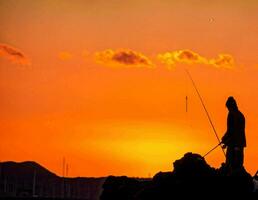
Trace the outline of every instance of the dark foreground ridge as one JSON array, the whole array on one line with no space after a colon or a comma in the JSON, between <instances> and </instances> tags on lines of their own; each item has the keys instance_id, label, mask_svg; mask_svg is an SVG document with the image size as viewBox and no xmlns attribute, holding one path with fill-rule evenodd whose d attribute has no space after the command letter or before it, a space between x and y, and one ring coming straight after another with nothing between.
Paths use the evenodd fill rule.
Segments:
<instances>
[{"instance_id":1,"label":"dark foreground ridge","mask_svg":"<svg viewBox=\"0 0 258 200\"><path fill-rule=\"evenodd\" d=\"M208 165L204 159L204 158L197 154L190 153L186 153L183 158L177 160L173 163L174 167L173 172L160 172L155 175L151 181L142 181L130 178L124 176L118 177L111 176L107 178L103 185L103 191L100 198L102 200L116 199L131 200L167 199L172 199L176 196L190 196L203 197L207 194L212 195L239 194L250 193L255 192L256 196L258 192L255 187L256 179L258 182L258 177L253 177L243 168L230 174L229 175L224 164L218 169L213 168Z\"/></svg>"},{"instance_id":2,"label":"dark foreground ridge","mask_svg":"<svg viewBox=\"0 0 258 200\"><path fill-rule=\"evenodd\" d=\"M28 200L32 199L45 200L55 199L66 200L99 200L145 200L153 199L157 200L168 199L175 199L175 197L191 196L198 197L212 197L216 195L223 197L226 194L243 194L252 193L258 197L258 173L253 177L243 169L230 174L229 175L224 165L217 169L210 167L206 162L203 157L197 154L187 153L180 159L174 162L174 170L170 172L159 172L151 179L129 178L125 176L120 177L110 176L106 178L68 178L60 177L49 171L40 165L34 162L24 162L20 163L10 162L4 162L0 163L0 199L9 200ZM210 195L206 196L207 192Z\"/></svg>"}]
</instances>

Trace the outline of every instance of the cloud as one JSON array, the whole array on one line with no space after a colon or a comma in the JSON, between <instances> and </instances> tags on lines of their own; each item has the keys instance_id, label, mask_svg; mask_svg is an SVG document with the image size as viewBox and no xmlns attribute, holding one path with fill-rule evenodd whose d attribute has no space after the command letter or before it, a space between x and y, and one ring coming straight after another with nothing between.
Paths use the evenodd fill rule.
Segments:
<instances>
[{"instance_id":1,"label":"cloud","mask_svg":"<svg viewBox=\"0 0 258 200\"><path fill-rule=\"evenodd\" d=\"M70 52L62 51L64 52L60 52L58 56L60 60L67 61L67 60L71 60L73 56L72 55Z\"/></svg>"},{"instance_id":2,"label":"cloud","mask_svg":"<svg viewBox=\"0 0 258 200\"><path fill-rule=\"evenodd\" d=\"M28 58L19 50L11 46L4 44L0 44L0 56L2 56L12 61L12 62L24 65L30 65L30 62Z\"/></svg>"},{"instance_id":3,"label":"cloud","mask_svg":"<svg viewBox=\"0 0 258 200\"><path fill-rule=\"evenodd\" d=\"M107 49L107 50L100 52L95 53L95 58L98 63L104 64L110 66L117 67L121 66L130 67L153 67L153 64L150 59L141 53L130 50L126 50L122 49L123 50L117 50Z\"/></svg>"},{"instance_id":4,"label":"cloud","mask_svg":"<svg viewBox=\"0 0 258 200\"><path fill-rule=\"evenodd\" d=\"M180 51L175 51L174 53L174 57L177 62L184 62L189 64L202 63L207 64L207 59L194 52L190 50L178 50Z\"/></svg>"},{"instance_id":5,"label":"cloud","mask_svg":"<svg viewBox=\"0 0 258 200\"><path fill-rule=\"evenodd\" d=\"M158 54L157 57L159 61L167 65L168 68L172 68L175 67L176 63L196 64L201 64L210 65L219 68L233 68L234 66L234 59L231 55L227 54L220 54L219 53L218 58L209 59L200 55L197 53L187 49L185 50L179 50L168 52L166 52L162 54Z\"/></svg>"},{"instance_id":6,"label":"cloud","mask_svg":"<svg viewBox=\"0 0 258 200\"><path fill-rule=\"evenodd\" d=\"M227 68L232 69L234 67L235 61L234 63L234 59L231 55L227 54L220 54L219 53L218 58L214 59L212 59L208 62L211 64L215 66L215 67L222 68Z\"/></svg>"}]
</instances>

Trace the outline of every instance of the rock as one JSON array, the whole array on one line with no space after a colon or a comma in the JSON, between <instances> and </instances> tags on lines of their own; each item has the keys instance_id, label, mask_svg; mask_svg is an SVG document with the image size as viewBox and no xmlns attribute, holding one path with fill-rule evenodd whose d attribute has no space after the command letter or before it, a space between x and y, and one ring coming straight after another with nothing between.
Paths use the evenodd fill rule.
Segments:
<instances>
[{"instance_id":1,"label":"rock","mask_svg":"<svg viewBox=\"0 0 258 200\"><path fill-rule=\"evenodd\" d=\"M215 169L210 167L206 162L204 158L198 154L194 154L190 152L191 153L186 153L183 158L180 159L175 161L173 164L174 165L174 169L173 173L175 176L182 177L188 177L186 178L195 177L205 177L214 176L216 171L215 170Z\"/></svg>"},{"instance_id":2,"label":"rock","mask_svg":"<svg viewBox=\"0 0 258 200\"><path fill-rule=\"evenodd\" d=\"M126 177L109 177L103 186L104 190L100 200L115 199L147 200L154 199L171 199L178 195L182 197L190 195L194 197L204 197L207 193L216 195L235 194L251 193L254 189L254 180L248 172L243 168L230 173L225 164L224 164L218 169L213 168L208 165L203 157L198 154L186 153L181 159L177 160L173 163L174 168L173 172L160 172L155 175L152 180L143 182Z\"/></svg>"}]
</instances>

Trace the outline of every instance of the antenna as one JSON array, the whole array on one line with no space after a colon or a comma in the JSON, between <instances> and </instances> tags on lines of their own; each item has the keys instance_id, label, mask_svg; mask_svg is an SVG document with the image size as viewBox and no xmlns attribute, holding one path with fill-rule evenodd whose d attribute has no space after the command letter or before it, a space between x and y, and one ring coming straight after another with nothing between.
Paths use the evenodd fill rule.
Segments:
<instances>
[{"instance_id":1,"label":"antenna","mask_svg":"<svg viewBox=\"0 0 258 200\"><path fill-rule=\"evenodd\" d=\"M63 157L62 168L62 174L63 172L62 177L63 175L62 180L63 178L62 183L62 198L65 198L65 166L66 160L65 162L65 157Z\"/></svg>"},{"instance_id":2,"label":"antenna","mask_svg":"<svg viewBox=\"0 0 258 200\"><path fill-rule=\"evenodd\" d=\"M65 157L63 157L62 168L62 173L63 179L65 176L65 165L66 161L65 163Z\"/></svg>"},{"instance_id":3,"label":"antenna","mask_svg":"<svg viewBox=\"0 0 258 200\"><path fill-rule=\"evenodd\" d=\"M212 128L219 143L220 144L221 142L216 131L211 119L210 115L209 114L202 98L193 79L190 73L186 68L185 70L191 81L200 100L203 107L207 116L209 121ZM222 150L225 157L226 157L226 155L224 149L221 147Z\"/></svg>"},{"instance_id":4,"label":"antenna","mask_svg":"<svg viewBox=\"0 0 258 200\"><path fill-rule=\"evenodd\" d=\"M36 177L37 173L35 168L34 167L33 181L32 195L34 197L36 197Z\"/></svg>"},{"instance_id":5,"label":"antenna","mask_svg":"<svg viewBox=\"0 0 258 200\"><path fill-rule=\"evenodd\" d=\"M66 164L66 177L68 177L68 174L69 166L70 165Z\"/></svg>"},{"instance_id":6,"label":"antenna","mask_svg":"<svg viewBox=\"0 0 258 200\"><path fill-rule=\"evenodd\" d=\"M185 100L184 98L185 104L185 116L186 124L189 128L190 127L190 123L189 116L190 115L189 110L189 82L188 77L185 77Z\"/></svg>"},{"instance_id":7,"label":"antenna","mask_svg":"<svg viewBox=\"0 0 258 200\"><path fill-rule=\"evenodd\" d=\"M68 180L65 184L65 196L67 199L70 195L70 184ZM66 177L68 177L68 174L69 166L67 162L66 167Z\"/></svg>"},{"instance_id":8,"label":"antenna","mask_svg":"<svg viewBox=\"0 0 258 200\"><path fill-rule=\"evenodd\" d=\"M186 108L185 106L186 110L186 114L188 111L188 96L186 95L185 99L186 105L185 104Z\"/></svg>"}]
</instances>

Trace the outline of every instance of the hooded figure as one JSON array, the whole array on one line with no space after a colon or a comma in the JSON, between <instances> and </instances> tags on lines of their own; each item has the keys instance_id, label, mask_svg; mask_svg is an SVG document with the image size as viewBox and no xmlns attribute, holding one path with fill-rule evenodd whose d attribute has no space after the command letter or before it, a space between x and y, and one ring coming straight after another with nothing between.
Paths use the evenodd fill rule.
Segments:
<instances>
[{"instance_id":1,"label":"hooded figure","mask_svg":"<svg viewBox=\"0 0 258 200\"><path fill-rule=\"evenodd\" d=\"M240 169L243 167L244 155L244 147L246 147L245 128L245 118L244 116L238 109L237 103L233 97L229 97L226 103L226 107L228 108L229 114L228 112L227 123L227 130L225 134L222 138L222 143L224 144L224 148L228 147L227 148L226 157L226 164L231 170Z\"/></svg>"}]
</instances>

